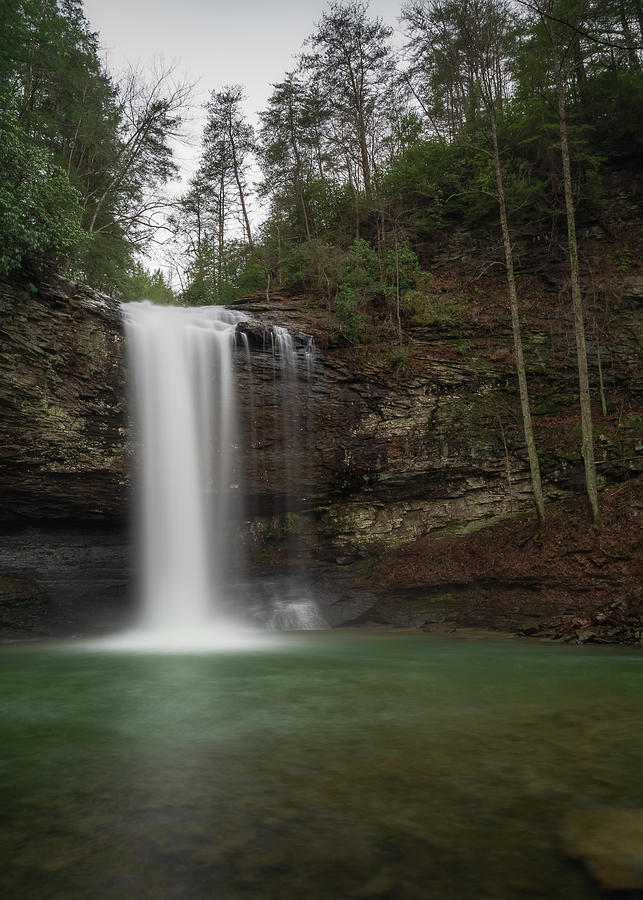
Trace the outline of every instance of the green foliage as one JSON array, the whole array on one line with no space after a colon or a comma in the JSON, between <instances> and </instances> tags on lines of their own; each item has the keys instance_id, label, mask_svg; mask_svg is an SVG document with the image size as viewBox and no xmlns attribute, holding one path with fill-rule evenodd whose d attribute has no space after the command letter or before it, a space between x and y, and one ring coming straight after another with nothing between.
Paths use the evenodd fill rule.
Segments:
<instances>
[{"instance_id":1,"label":"green foliage","mask_svg":"<svg viewBox=\"0 0 643 900\"><path fill-rule=\"evenodd\" d=\"M399 346L392 349L388 354L389 361L394 371L398 372L405 369L407 367L409 360L409 353L407 348Z\"/></svg>"},{"instance_id":2,"label":"green foliage","mask_svg":"<svg viewBox=\"0 0 643 900\"><path fill-rule=\"evenodd\" d=\"M306 243L296 244L288 244L283 250L283 254L280 260L280 273L283 285L293 288L304 288L312 273L311 268L311 260Z\"/></svg>"},{"instance_id":3,"label":"green foliage","mask_svg":"<svg viewBox=\"0 0 643 900\"><path fill-rule=\"evenodd\" d=\"M411 315L411 320L415 325L426 326L434 326L438 328L450 328L461 324L465 321L468 304L467 299L460 294L446 294L428 295L415 291L409 299Z\"/></svg>"},{"instance_id":4,"label":"green foliage","mask_svg":"<svg viewBox=\"0 0 643 900\"><path fill-rule=\"evenodd\" d=\"M186 305L195 306L212 304L216 302L217 292L217 272L215 268L215 246L209 235L204 235L190 263L188 271L188 284L181 296L181 302Z\"/></svg>"},{"instance_id":5,"label":"green foliage","mask_svg":"<svg viewBox=\"0 0 643 900\"><path fill-rule=\"evenodd\" d=\"M457 192L459 179L456 170L458 158L454 148L442 141L419 139L407 147L390 165L384 174L381 183L381 192L387 204L397 206L402 212L406 228L414 237L421 236L427 238L437 236L445 225L446 198Z\"/></svg>"},{"instance_id":6,"label":"green foliage","mask_svg":"<svg viewBox=\"0 0 643 900\"><path fill-rule=\"evenodd\" d=\"M177 302L177 298L172 288L167 282L161 270L157 269L150 273L141 264L136 264L123 284L122 293L122 299L129 301L137 301L146 299L158 304L172 304Z\"/></svg>"},{"instance_id":7,"label":"green foliage","mask_svg":"<svg viewBox=\"0 0 643 900\"><path fill-rule=\"evenodd\" d=\"M296 513L289 512L285 514L283 528L283 532L284 536L290 536L298 533L300 529L300 516Z\"/></svg>"},{"instance_id":8,"label":"green foliage","mask_svg":"<svg viewBox=\"0 0 643 900\"><path fill-rule=\"evenodd\" d=\"M426 273L421 271L416 253L404 242L388 251L386 258L386 268L385 272L388 285L391 289L398 286L402 295L411 290L415 290L422 278L426 277Z\"/></svg>"},{"instance_id":9,"label":"green foliage","mask_svg":"<svg viewBox=\"0 0 643 900\"><path fill-rule=\"evenodd\" d=\"M365 333L364 317L362 313L383 305L383 300L386 294L386 285L382 277L382 266L378 256L366 240L358 239L353 242L345 255L339 271L339 282L334 302L334 310L342 335L352 343L358 343L364 339Z\"/></svg>"},{"instance_id":10,"label":"green foliage","mask_svg":"<svg viewBox=\"0 0 643 900\"><path fill-rule=\"evenodd\" d=\"M377 254L366 240L358 239L351 244L341 270L341 277L340 290L344 288L351 291L356 303L376 305L380 304L385 293L385 285L382 279L381 263Z\"/></svg>"},{"instance_id":11,"label":"green foliage","mask_svg":"<svg viewBox=\"0 0 643 900\"><path fill-rule=\"evenodd\" d=\"M407 319L437 326L459 324L462 303L421 294L424 266L457 236L465 235L471 248L498 249L499 219L491 144L492 124L496 126L511 234L565 240L555 68L550 37L538 16L487 1L470 7L410 0L402 9L409 36L405 77L395 71L387 26L369 15L367 4L331 2L306 43L297 68L275 84L256 135L242 113L243 89L237 84L211 91L200 166L171 219L185 264L182 303L225 303L245 293L283 288L313 291L325 297L347 340L357 342ZM166 72L146 78L132 71L117 84L101 62L97 35L92 34L78 0L5 0L1 10L0 87L0 272L58 265L121 297L149 294L160 302L171 298L169 286L137 265L163 213L163 184L176 173L170 138L178 132L187 91ZM580 221L597 214L611 197L607 171L634 167L643 152L643 91L638 6L555 2L560 15L551 21L563 62L574 198ZM253 155L264 173L258 191L268 210L258 238L247 209ZM491 60L481 54L485 33L486 24L496 36L493 75L504 82L496 103L484 77ZM619 272L631 264L625 256L618 260Z\"/></svg>"},{"instance_id":12,"label":"green foliage","mask_svg":"<svg viewBox=\"0 0 643 900\"><path fill-rule=\"evenodd\" d=\"M249 259L240 273L236 283L236 288L240 295L266 289L267 277L265 269L260 260L255 256Z\"/></svg>"},{"instance_id":13,"label":"green foliage","mask_svg":"<svg viewBox=\"0 0 643 900\"><path fill-rule=\"evenodd\" d=\"M318 292L330 298L335 292L339 282L342 260L345 254L338 248L319 238L299 243L290 242L281 248L281 254L273 270L283 286L299 290L305 290Z\"/></svg>"},{"instance_id":14,"label":"green foliage","mask_svg":"<svg viewBox=\"0 0 643 900\"><path fill-rule=\"evenodd\" d=\"M299 533L301 526L299 513L287 512L283 517L279 516L274 517L271 524L267 527L264 536L267 541L280 541L285 540Z\"/></svg>"},{"instance_id":15,"label":"green foliage","mask_svg":"<svg viewBox=\"0 0 643 900\"><path fill-rule=\"evenodd\" d=\"M180 125L180 110L186 98L186 87L174 84L170 71L156 71L148 78L133 69L116 85L99 58L98 39L85 20L80 0L5 0L0 11L0 27L3 37L0 53L0 136L3 171L0 175L2 213L2 271L55 265L121 297L126 292L135 256L145 249L159 224L157 215L163 204L161 186L176 173L170 141Z\"/></svg>"},{"instance_id":16,"label":"green foliage","mask_svg":"<svg viewBox=\"0 0 643 900\"><path fill-rule=\"evenodd\" d=\"M181 302L186 305L204 305L217 304L224 305L233 301L246 294L265 289L267 284L267 265L265 247L261 246L252 249L245 243L238 241L225 242L222 248L207 234L202 237L200 245L190 267L188 285L181 295Z\"/></svg>"},{"instance_id":17,"label":"green foliage","mask_svg":"<svg viewBox=\"0 0 643 900\"><path fill-rule=\"evenodd\" d=\"M431 276L427 273L421 270L416 253L410 249L407 242L396 244L386 255L385 280L385 293L391 312L396 319L399 311L400 320L407 316L412 299L423 283Z\"/></svg>"},{"instance_id":18,"label":"green foliage","mask_svg":"<svg viewBox=\"0 0 643 900\"><path fill-rule=\"evenodd\" d=\"M0 125L0 274L7 275L18 269L31 269L39 272L51 265L72 266L80 255L86 236L81 226L82 208L80 194L70 183L64 171L56 165L52 154L44 148L33 144L21 128L5 119Z\"/></svg>"},{"instance_id":19,"label":"green foliage","mask_svg":"<svg viewBox=\"0 0 643 900\"><path fill-rule=\"evenodd\" d=\"M339 325L341 334L351 343L358 343L363 339L364 329L363 320L361 315L358 311L355 293L354 289L345 284L341 284L335 297L334 306L335 315Z\"/></svg>"},{"instance_id":20,"label":"green foliage","mask_svg":"<svg viewBox=\"0 0 643 900\"><path fill-rule=\"evenodd\" d=\"M623 273L628 271L632 268L634 260L634 253L628 248L622 248L616 252L616 271Z\"/></svg>"}]
</instances>

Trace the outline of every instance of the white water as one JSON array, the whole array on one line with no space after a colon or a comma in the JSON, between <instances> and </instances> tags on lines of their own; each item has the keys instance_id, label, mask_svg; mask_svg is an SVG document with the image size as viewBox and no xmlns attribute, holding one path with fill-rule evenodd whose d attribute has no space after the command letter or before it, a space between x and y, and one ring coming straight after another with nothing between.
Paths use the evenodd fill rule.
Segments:
<instances>
[{"instance_id":1,"label":"white water","mask_svg":"<svg viewBox=\"0 0 643 900\"><path fill-rule=\"evenodd\" d=\"M237 342L237 326L249 317L221 307L186 308L154 305L145 301L123 305L130 368L131 402L138 449L136 464L136 541L139 548L141 611L137 628L99 642L102 649L180 651L265 646L268 636L243 624L243 614L231 615L224 590L230 574L230 561L238 556L230 542L238 517L242 479L239 470L237 406L233 356ZM295 437L297 417L292 398L300 366L305 365L308 380L315 360L313 338L298 352L288 330L275 326L270 336L275 382L283 418L284 466L289 466L289 449ZM326 625L313 602L285 583L283 588L292 600L279 595L263 624L271 631L322 628ZM252 383L251 358L248 336L241 332L241 348Z\"/></svg>"},{"instance_id":2,"label":"white water","mask_svg":"<svg viewBox=\"0 0 643 900\"><path fill-rule=\"evenodd\" d=\"M138 432L138 539L140 559L142 607L139 630L128 639L160 646L200 646L239 640L239 630L226 612L223 589L230 553L228 542L233 495L239 486L233 482L233 455L237 424L232 361L237 324L248 317L220 307L187 308L156 306L146 301L123 306L133 388L134 418Z\"/></svg>"},{"instance_id":3,"label":"white water","mask_svg":"<svg viewBox=\"0 0 643 900\"><path fill-rule=\"evenodd\" d=\"M275 602L270 619L268 621L268 627L274 631L323 630L328 628L328 624L320 612L315 602L311 598L291 601L281 600Z\"/></svg>"},{"instance_id":4,"label":"white water","mask_svg":"<svg viewBox=\"0 0 643 900\"><path fill-rule=\"evenodd\" d=\"M271 612L265 626L274 631L319 630L329 627L313 599L308 596L307 584L292 564L294 559L302 556L296 523L302 506L307 501L299 492L301 472L297 465L308 436L308 423L303 415L304 411L297 402L297 386L301 375L310 383L315 367L316 348L311 336L299 335L299 349L295 344L292 334L283 326L273 326L271 335L273 358L273 375L282 418L281 431L283 446L283 475L286 486L286 502L281 514L294 517L295 526L285 542L285 554L289 563L289 573L280 586L280 595L273 599ZM303 344L301 338L307 338Z\"/></svg>"}]
</instances>

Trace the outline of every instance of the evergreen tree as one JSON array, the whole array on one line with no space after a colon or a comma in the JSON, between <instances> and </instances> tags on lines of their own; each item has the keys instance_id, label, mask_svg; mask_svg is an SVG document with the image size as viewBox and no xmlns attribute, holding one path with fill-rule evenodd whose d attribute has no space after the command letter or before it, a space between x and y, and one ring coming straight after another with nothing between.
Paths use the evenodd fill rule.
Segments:
<instances>
[{"instance_id":1,"label":"evergreen tree","mask_svg":"<svg viewBox=\"0 0 643 900\"><path fill-rule=\"evenodd\" d=\"M55 178L59 190L61 172L77 193L66 191L65 210L75 196L87 240L79 230L75 249L68 246L63 257L53 251L55 243L31 242L27 255L21 254L19 265L42 264L55 259L58 266L70 265L96 286L117 291L126 283L134 255L155 239L166 200L162 193L163 184L176 173L169 141L178 133L181 111L189 92L188 86L176 82L171 70L160 70L147 75L131 69L120 84L115 84L99 58L97 37L89 30L79 0L8 0L2 7L3 44L0 50L0 128L4 133L4 151L21 144L28 148L26 158L38 153L57 167L55 177L46 166L35 178ZM13 188L6 183L7 197ZM25 216L24 227L30 228Z\"/></svg>"},{"instance_id":2,"label":"evergreen tree","mask_svg":"<svg viewBox=\"0 0 643 900\"><path fill-rule=\"evenodd\" d=\"M379 19L369 19L367 15L368 6L361 2L352 2L346 5L332 1L328 12L324 13L315 33L307 40L312 52L302 54L301 61L304 70L310 73L317 84L318 95L328 97L332 113L330 123L332 130L332 142L343 158L347 177L356 193L362 189L367 197L371 195L373 175L379 143L377 129L384 102L384 91L393 74L393 64L389 42L392 30Z\"/></svg>"}]
</instances>

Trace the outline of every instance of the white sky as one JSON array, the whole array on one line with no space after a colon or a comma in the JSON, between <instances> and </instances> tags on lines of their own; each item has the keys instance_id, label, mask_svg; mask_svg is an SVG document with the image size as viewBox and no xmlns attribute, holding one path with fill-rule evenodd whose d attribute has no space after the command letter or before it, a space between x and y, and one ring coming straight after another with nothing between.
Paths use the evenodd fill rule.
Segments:
<instances>
[{"instance_id":1,"label":"white sky","mask_svg":"<svg viewBox=\"0 0 643 900\"><path fill-rule=\"evenodd\" d=\"M112 72L121 71L128 63L146 66L156 57L177 65L178 73L191 82L197 82L188 127L194 139L194 148L180 147L177 155L185 178L191 174L198 151L197 146L204 120L201 108L212 90L233 83L244 84L248 98L246 108L251 121L256 124L256 113L264 107L273 83L281 80L286 72L296 67L296 56L305 40L313 31L327 5L323 0L186 0L84 0L85 13L91 28L99 33L103 53ZM391 27L396 28L402 0L370 0L369 15L381 17Z\"/></svg>"}]
</instances>

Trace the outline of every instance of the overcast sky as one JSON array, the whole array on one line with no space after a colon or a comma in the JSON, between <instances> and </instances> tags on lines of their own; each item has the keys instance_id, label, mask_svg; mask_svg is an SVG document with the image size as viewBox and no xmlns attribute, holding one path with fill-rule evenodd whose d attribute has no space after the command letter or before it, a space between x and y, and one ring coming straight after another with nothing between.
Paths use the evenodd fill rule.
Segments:
<instances>
[{"instance_id":1,"label":"overcast sky","mask_svg":"<svg viewBox=\"0 0 643 900\"><path fill-rule=\"evenodd\" d=\"M198 82L194 94L190 129L198 140L204 122L201 108L211 90L236 82L244 85L248 96L247 111L255 122L255 114L264 107L273 83L282 79L285 73L297 66L295 57L328 5L320 0L201 0L84 0L85 13L93 30L99 33L104 55L111 70L116 73L128 63L147 65L156 57L162 57L166 63L176 62L179 72L190 81ZM379 17L396 29L402 0L371 0L370 15ZM180 149L184 164L184 175L190 174L197 151Z\"/></svg>"}]
</instances>

